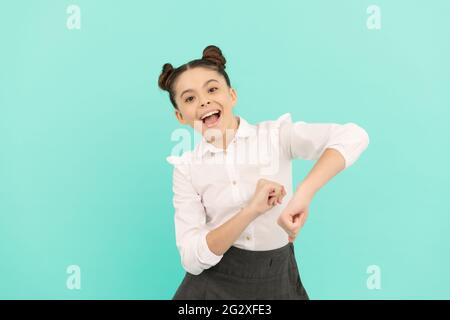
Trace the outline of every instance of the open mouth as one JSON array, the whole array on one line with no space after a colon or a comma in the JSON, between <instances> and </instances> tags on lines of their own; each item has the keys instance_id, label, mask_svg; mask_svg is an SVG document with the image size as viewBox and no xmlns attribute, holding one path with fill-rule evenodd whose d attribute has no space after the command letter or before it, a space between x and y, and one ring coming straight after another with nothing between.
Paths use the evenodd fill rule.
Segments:
<instances>
[{"instance_id":1,"label":"open mouth","mask_svg":"<svg viewBox=\"0 0 450 320\"><path fill-rule=\"evenodd\" d=\"M214 110L210 112L209 112L201 117L202 122L209 128L214 126L219 122L221 115L221 111L219 110Z\"/></svg>"}]
</instances>

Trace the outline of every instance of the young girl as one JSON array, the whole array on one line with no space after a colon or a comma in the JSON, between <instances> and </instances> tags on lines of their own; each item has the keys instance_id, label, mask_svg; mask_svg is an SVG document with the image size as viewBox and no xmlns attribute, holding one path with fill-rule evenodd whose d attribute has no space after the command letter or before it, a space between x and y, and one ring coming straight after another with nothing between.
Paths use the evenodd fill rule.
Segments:
<instances>
[{"instance_id":1,"label":"young girl","mask_svg":"<svg viewBox=\"0 0 450 320\"><path fill-rule=\"evenodd\" d=\"M338 172L354 163L367 146L370 139L364 129L352 123L343 125L297 122L293 122L289 114L285 114L273 121L266 121L253 125L232 112L237 100L237 95L225 70L226 60L217 46L209 46L204 49L202 58L194 60L174 69L170 63L164 64L158 83L160 88L168 92L176 117L181 124L191 126L203 136L193 151L186 151L180 156L170 156L166 159L174 165L173 180L176 243L186 275L172 299L308 299L307 293L301 282L295 257L293 243L308 215L308 208L316 192ZM291 161L298 158L318 160L314 166L297 188L293 189Z\"/></svg>"}]
</instances>

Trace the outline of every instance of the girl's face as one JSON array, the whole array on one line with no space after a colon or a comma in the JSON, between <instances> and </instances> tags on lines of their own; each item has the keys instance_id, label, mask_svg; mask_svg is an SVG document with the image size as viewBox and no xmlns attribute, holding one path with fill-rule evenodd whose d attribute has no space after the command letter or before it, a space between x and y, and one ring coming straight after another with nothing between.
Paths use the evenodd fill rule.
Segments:
<instances>
[{"instance_id":1,"label":"girl's face","mask_svg":"<svg viewBox=\"0 0 450 320\"><path fill-rule=\"evenodd\" d=\"M207 129L218 129L225 136L225 129L231 129L235 127L236 121L232 111L237 101L237 96L234 88L229 88L224 77L216 71L201 67L197 67L185 71L178 77L174 85L175 95L175 100L179 110L176 110L176 117L180 123L189 125L204 135Z\"/></svg>"}]
</instances>

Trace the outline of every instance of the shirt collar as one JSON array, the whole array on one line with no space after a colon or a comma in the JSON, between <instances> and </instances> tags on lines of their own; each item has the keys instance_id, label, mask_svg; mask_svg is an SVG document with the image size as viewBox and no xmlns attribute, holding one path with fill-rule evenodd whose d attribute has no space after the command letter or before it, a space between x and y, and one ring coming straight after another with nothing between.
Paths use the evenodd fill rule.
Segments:
<instances>
[{"instance_id":1,"label":"shirt collar","mask_svg":"<svg viewBox=\"0 0 450 320\"><path fill-rule=\"evenodd\" d=\"M256 135L256 126L248 123L245 119L240 116L236 116L239 120L239 125L233 139L237 139L246 138ZM223 152L223 149L219 148L208 142L206 140L203 136L197 147L197 152L200 156L204 156L208 152L216 153L217 152Z\"/></svg>"}]
</instances>

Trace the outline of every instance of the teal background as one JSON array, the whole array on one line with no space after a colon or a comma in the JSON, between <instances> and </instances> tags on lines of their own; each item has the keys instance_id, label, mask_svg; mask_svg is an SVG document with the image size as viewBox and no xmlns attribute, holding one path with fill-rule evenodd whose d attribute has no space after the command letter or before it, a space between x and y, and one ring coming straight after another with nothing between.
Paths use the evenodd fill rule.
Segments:
<instances>
[{"instance_id":1,"label":"teal background","mask_svg":"<svg viewBox=\"0 0 450 320\"><path fill-rule=\"evenodd\" d=\"M198 1L41 1L2 1L0 21L0 299L171 299L184 274L175 244L171 182L172 167L164 160L176 143L169 138L173 130L179 127L167 95L157 87L157 79L165 61L177 66L201 55L203 48L212 43L220 47L227 59L227 70L239 97L236 113L253 123L276 118L289 111L295 121L356 123L368 130L370 146L354 165L331 180L315 197L307 224L294 244L303 283L312 299L450 299L450 262L449 157L450 80L449 1L443 1ZM81 30L66 29L66 7L72 3L81 7ZM66 289L66 267L72 264L81 266L81 290ZM367 267L374 264L381 267L381 290L366 289ZM368 30L366 8L373 3L381 8L381 30ZM299 160L294 163L295 184L299 183L314 163Z\"/></svg>"}]
</instances>

